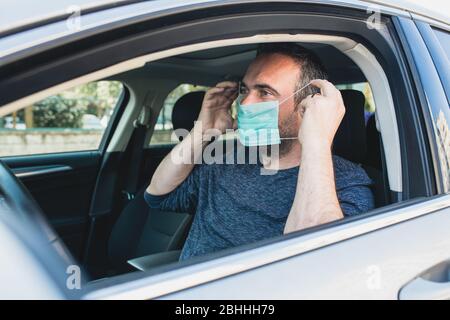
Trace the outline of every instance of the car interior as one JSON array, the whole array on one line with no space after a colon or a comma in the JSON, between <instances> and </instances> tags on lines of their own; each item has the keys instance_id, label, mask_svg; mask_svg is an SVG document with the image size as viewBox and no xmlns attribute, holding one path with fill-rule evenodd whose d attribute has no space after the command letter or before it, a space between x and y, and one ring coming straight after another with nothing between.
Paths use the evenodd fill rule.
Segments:
<instances>
[{"instance_id":1,"label":"car interior","mask_svg":"<svg viewBox=\"0 0 450 320\"><path fill-rule=\"evenodd\" d=\"M169 93L182 83L210 87L221 81L241 79L256 54L257 44L253 43L208 49L178 55L147 63L143 66L108 77L103 79L121 81L126 89L116 108L120 116L109 125L119 133L124 122L133 122L137 112L128 110L130 105L140 106L143 111L139 111L141 122L134 125L134 129L120 157L116 158L116 152L107 152L99 166L101 171L95 179L95 189L84 191L92 194L91 203L84 206L82 211L88 211L89 221L87 229L56 228L60 236L76 258L82 261L84 266L95 279L141 270L146 271L159 266L177 262L192 221L192 216L187 213L166 212L148 208L143 197L143 193L159 163L174 147L174 143L153 145L149 142L153 134L158 116ZM365 95L359 90L345 88L352 84L369 82L354 61L335 47L328 44L309 42L299 44L317 53L329 74L329 80L340 88L346 108L346 113L334 140L333 153L362 166L373 181L372 189L377 209L393 202L390 196L382 138L378 129L376 115L367 113ZM174 129L191 129L199 113L205 90L195 90L181 96L174 104L171 117ZM46 204L41 202L49 198L33 194L33 181L23 181L45 212ZM113 135L109 144L118 143Z\"/></svg>"},{"instance_id":2,"label":"car interior","mask_svg":"<svg viewBox=\"0 0 450 320\"><path fill-rule=\"evenodd\" d=\"M142 171L139 175L140 183L136 197L128 203L119 214L112 228L108 244L108 254L114 273L131 271L135 268L144 270L167 263L177 261L192 221L192 216L187 213L164 212L149 208L145 202L142 195L160 161L170 152L174 145L170 144L152 147L146 141L143 159ZM204 86L213 86L220 81L242 78L248 65L255 56L257 45L251 44L206 50L173 57L150 63L141 69L131 71L117 77L132 78L144 72L151 78L169 80L172 87L184 83L191 83ZM363 167L374 182L373 191L377 208L389 204L387 189L389 189L382 159L381 137L376 127L375 115L371 114L366 123L365 112L365 95L360 91L349 89L341 90L346 107L346 113L334 141L333 152L337 155L359 164ZM321 44L301 44L309 49L314 51L322 60L329 74L331 83L342 85L367 81L360 69L347 57L334 47ZM205 90L186 93L174 103L172 114L173 129L192 129L200 110ZM157 105L152 114L158 114ZM151 138L151 132L147 138Z\"/></svg>"}]
</instances>

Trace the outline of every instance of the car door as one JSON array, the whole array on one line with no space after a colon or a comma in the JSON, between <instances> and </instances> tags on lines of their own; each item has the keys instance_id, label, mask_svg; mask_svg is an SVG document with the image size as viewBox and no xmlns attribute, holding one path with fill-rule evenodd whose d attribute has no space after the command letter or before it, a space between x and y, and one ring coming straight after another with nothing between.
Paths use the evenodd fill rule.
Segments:
<instances>
[{"instance_id":1,"label":"car door","mask_svg":"<svg viewBox=\"0 0 450 320\"><path fill-rule=\"evenodd\" d=\"M64 91L54 96L48 97L26 108L2 116L0 121L9 118L15 119L12 124L5 123L0 132L1 158L24 184L39 204L51 224L76 258L80 259L89 221L89 210L93 192L105 147L112 133L118 108L124 101L125 94L122 84L114 81L103 81L90 83Z\"/></svg>"},{"instance_id":2,"label":"car door","mask_svg":"<svg viewBox=\"0 0 450 320\"><path fill-rule=\"evenodd\" d=\"M85 298L120 298L143 299L152 298L175 299L419 299L450 299L450 280L448 276L450 268L450 238L447 233L450 226L450 197L445 175L448 158L441 156L439 136L436 114L443 114L439 123L448 134L448 126L443 126L444 119L448 123L448 105L441 80L426 45L413 20L406 17L391 17L401 46L397 52L408 66L404 80L414 96L418 96L419 104L403 105L403 110L410 107L424 119L425 126L412 122L406 124L410 128L409 139L416 139L415 135L423 135L420 148L421 152L410 158L402 148L403 161L410 162L409 171L404 172L405 181L411 180L403 186L411 191L418 182L413 178L416 171L428 177L426 190L428 194L378 209L363 218L295 233L259 245L231 251L199 264L192 263L174 270L164 269L162 275L139 280L108 287L95 287ZM431 166L415 166L410 164L417 158ZM399 121L404 123L410 120L404 113Z\"/></svg>"},{"instance_id":3,"label":"car door","mask_svg":"<svg viewBox=\"0 0 450 320\"><path fill-rule=\"evenodd\" d=\"M404 49L408 55L411 69L417 72L414 83L419 94L426 95L429 100L422 100L422 109L429 125L428 137L435 156L434 163L439 195L398 204L385 213L351 224L315 234L308 237L293 239L284 246L275 246L256 255L252 259L264 259L265 255L282 256L286 258L236 275L173 294L169 294L164 298L214 298L249 298L321 299L450 299L450 238L447 231L450 226L449 150L450 116L448 93L448 59L443 48L449 45L450 38L448 31L440 30L440 43L434 43L433 58L429 51L431 40L436 42L437 38L428 39L428 47L422 36L432 31L429 25L403 18L396 19L397 29L403 40ZM416 24L420 25L421 36ZM234 291L239 286L239 292Z\"/></svg>"},{"instance_id":4,"label":"car door","mask_svg":"<svg viewBox=\"0 0 450 320\"><path fill-rule=\"evenodd\" d=\"M283 245L274 245L258 252L239 263L265 260L265 266L236 274L226 278L165 296L169 299L185 299L196 298L213 299L217 298L264 299L450 299L450 239L448 232L450 225L449 151L450 115L448 94L448 60L443 48L449 45L450 38L447 33L440 35L441 42L436 44L432 56L422 36L431 31L431 26L405 18L394 18L398 33L401 37L410 67L416 74L413 84L420 95L426 95L428 100L421 100L421 108L429 126L428 138L435 158L430 160L434 163L438 195L397 204L385 212L363 220L288 241ZM445 71L439 69L438 65L445 67Z\"/></svg>"},{"instance_id":5,"label":"car door","mask_svg":"<svg viewBox=\"0 0 450 320\"><path fill-rule=\"evenodd\" d=\"M153 273L122 278L118 281L100 281L87 288L86 298L223 298L398 298L400 290L419 277L433 283L443 283L450 246L447 231L450 225L449 206L450 199L442 185L441 164L436 152L427 152L438 149L428 103L442 107L443 92L436 82L436 70L430 67L431 58L413 22L407 18L393 19L402 42L411 71L406 84L420 99L420 108L403 104L401 125L405 123L413 130L402 133L409 138L404 140L401 151L404 158L403 164L410 164L409 171L403 172L406 191L415 197L372 212L364 216L269 240L259 244L236 249L228 254L218 254L212 259L203 263L186 263L182 267L161 269L161 274ZM201 22L209 27L183 26L183 34L168 38L169 31L159 33L164 41L159 50L187 43L234 37L245 31L251 34L287 31L296 28L299 34L307 28L330 31L330 25L337 29L346 26L348 34L351 27L350 18L339 22L319 20L316 15L300 17L286 14L286 8L295 11L293 7L276 8L259 6L253 9L248 1L245 7L247 16L243 15L244 8L233 2L233 14L226 15L226 19L210 22L202 18ZM424 152L408 157L411 148L410 141L417 140L420 133L429 139L418 147ZM407 116L410 108L419 113L426 123L429 131L424 131L420 123L410 122ZM411 192L422 187L422 180L414 180L415 176L425 176L426 192L418 196ZM420 49L420 60L424 67L418 67L418 57L413 56L409 47L412 43ZM413 166L417 161L432 163L432 171L426 166ZM388 69L398 61L394 58L386 63ZM392 74L399 75L404 65L393 70ZM307 21L311 25L298 27L299 21ZM404 194L397 189L395 196L400 200ZM234 20L244 16L246 24ZM93 71L101 67L97 66L83 72ZM156 46L158 41L145 41ZM129 52L125 50L114 50L118 53ZM428 101L422 97L435 96ZM168 44L166 39L171 39L172 43ZM391 85L399 85L394 80ZM352 32L360 31L355 27ZM270 11L259 14L266 9Z\"/></svg>"}]
</instances>

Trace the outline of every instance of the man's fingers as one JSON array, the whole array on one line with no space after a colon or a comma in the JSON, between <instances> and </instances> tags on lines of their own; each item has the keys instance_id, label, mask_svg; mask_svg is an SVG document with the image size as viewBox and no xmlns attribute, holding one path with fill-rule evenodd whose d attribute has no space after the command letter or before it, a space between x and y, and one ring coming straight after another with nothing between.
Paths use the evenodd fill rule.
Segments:
<instances>
[{"instance_id":1,"label":"man's fingers","mask_svg":"<svg viewBox=\"0 0 450 320\"><path fill-rule=\"evenodd\" d=\"M326 96L331 96L335 94L337 90L333 84L326 80L319 79L315 79L310 82L310 84L320 89L321 91L321 95Z\"/></svg>"},{"instance_id":2,"label":"man's fingers","mask_svg":"<svg viewBox=\"0 0 450 320\"><path fill-rule=\"evenodd\" d=\"M238 83L237 82L229 81L224 81L219 83L214 87L221 88L229 87L232 88L236 88L238 87Z\"/></svg>"},{"instance_id":3,"label":"man's fingers","mask_svg":"<svg viewBox=\"0 0 450 320\"><path fill-rule=\"evenodd\" d=\"M228 81L224 81L217 84L216 86L209 89L208 92L209 93L213 94L221 92L222 93L231 93L238 92L238 84L235 82Z\"/></svg>"},{"instance_id":4,"label":"man's fingers","mask_svg":"<svg viewBox=\"0 0 450 320\"><path fill-rule=\"evenodd\" d=\"M237 89L231 88L225 88L223 92L224 95L229 98L233 97L237 97L239 93Z\"/></svg>"},{"instance_id":5,"label":"man's fingers","mask_svg":"<svg viewBox=\"0 0 450 320\"><path fill-rule=\"evenodd\" d=\"M238 84L237 82L227 81L223 81L225 82L218 83L216 86L216 88L223 88L223 93L230 96L238 93L239 92L238 88Z\"/></svg>"},{"instance_id":6,"label":"man's fingers","mask_svg":"<svg viewBox=\"0 0 450 320\"><path fill-rule=\"evenodd\" d=\"M219 87L221 88L217 87L214 87L207 90L208 95L209 94L213 94L221 92L225 92L224 91L225 88Z\"/></svg>"},{"instance_id":7,"label":"man's fingers","mask_svg":"<svg viewBox=\"0 0 450 320\"><path fill-rule=\"evenodd\" d=\"M312 100L312 99L311 95L309 95L300 102L299 109L300 115L303 116L307 108L310 104L310 100Z\"/></svg>"},{"instance_id":8,"label":"man's fingers","mask_svg":"<svg viewBox=\"0 0 450 320\"><path fill-rule=\"evenodd\" d=\"M238 129L237 120L238 119L233 119L232 128L233 129Z\"/></svg>"},{"instance_id":9,"label":"man's fingers","mask_svg":"<svg viewBox=\"0 0 450 320\"><path fill-rule=\"evenodd\" d=\"M206 97L208 100L215 99L218 97L226 95L225 94L225 88L219 88L215 87L210 89L209 89L206 94Z\"/></svg>"},{"instance_id":10,"label":"man's fingers","mask_svg":"<svg viewBox=\"0 0 450 320\"><path fill-rule=\"evenodd\" d=\"M309 95L301 101L300 105L301 107L306 108L312 98L312 97L313 96Z\"/></svg>"}]
</instances>

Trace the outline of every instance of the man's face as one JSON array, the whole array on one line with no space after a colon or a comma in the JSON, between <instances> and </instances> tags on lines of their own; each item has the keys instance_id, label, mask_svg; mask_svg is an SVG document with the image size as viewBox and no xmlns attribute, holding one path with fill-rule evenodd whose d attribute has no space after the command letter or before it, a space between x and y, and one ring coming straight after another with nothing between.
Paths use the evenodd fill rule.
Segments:
<instances>
[{"instance_id":1,"label":"man's face","mask_svg":"<svg viewBox=\"0 0 450 320\"><path fill-rule=\"evenodd\" d=\"M290 138L297 137L301 121L300 113L296 111L296 106L292 95L295 91L299 80L300 72L299 67L293 59L288 56L280 54L264 54L259 56L250 64L244 77L242 83L241 93L242 97L241 104L244 109L246 104L277 100L281 102L287 98L279 107L279 117L278 122L281 138ZM280 147L280 152L287 151L294 140L282 140L282 144Z\"/></svg>"}]
</instances>

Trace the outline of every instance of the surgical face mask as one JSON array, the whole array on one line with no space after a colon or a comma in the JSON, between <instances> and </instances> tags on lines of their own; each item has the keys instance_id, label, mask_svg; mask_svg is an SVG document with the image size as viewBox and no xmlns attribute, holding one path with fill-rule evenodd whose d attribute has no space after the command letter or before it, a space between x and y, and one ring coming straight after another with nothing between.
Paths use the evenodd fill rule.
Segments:
<instances>
[{"instance_id":1,"label":"surgical face mask","mask_svg":"<svg viewBox=\"0 0 450 320\"><path fill-rule=\"evenodd\" d=\"M273 145L280 144L282 139L297 139L296 137L284 138L280 138L278 123L279 111L279 106L287 100L310 85L309 82L308 84L296 91L291 95L281 101L275 100L255 103L251 104L241 105L242 97L241 93L237 99L237 116L238 136L240 141L243 145L248 147L255 146Z\"/></svg>"}]
</instances>

